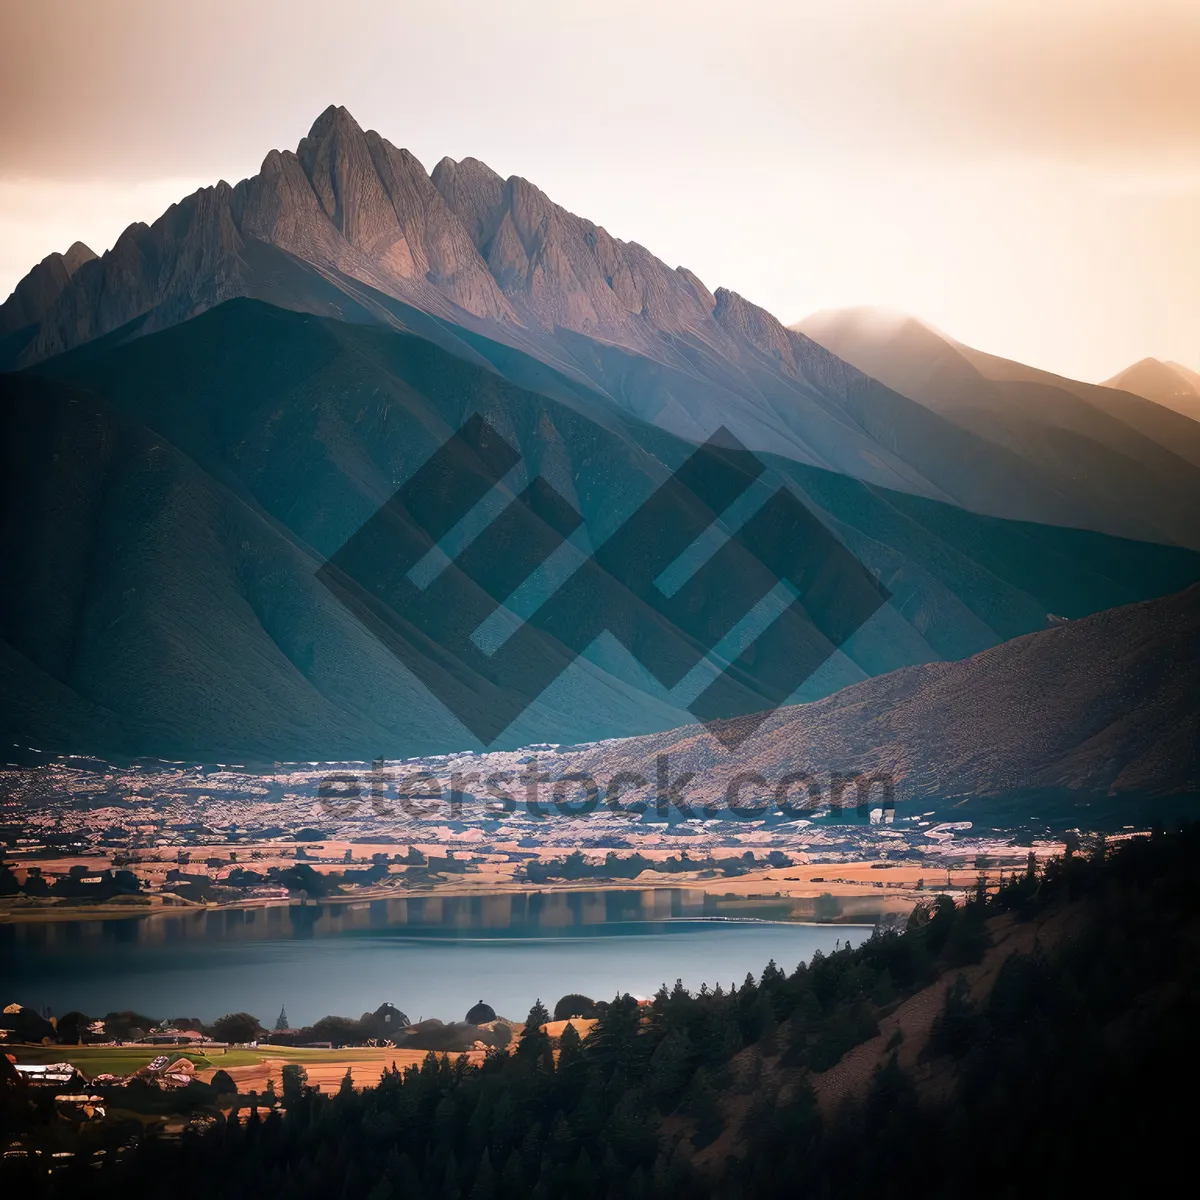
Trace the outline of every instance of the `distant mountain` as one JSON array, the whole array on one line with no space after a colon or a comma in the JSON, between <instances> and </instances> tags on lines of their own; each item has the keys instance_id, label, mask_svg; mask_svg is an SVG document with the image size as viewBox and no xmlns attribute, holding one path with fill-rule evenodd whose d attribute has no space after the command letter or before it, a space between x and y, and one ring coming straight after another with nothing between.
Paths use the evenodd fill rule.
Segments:
<instances>
[{"instance_id":1,"label":"distant mountain","mask_svg":"<svg viewBox=\"0 0 1200 1200\"><path fill-rule=\"evenodd\" d=\"M477 741L317 578L323 564L378 512L454 430L477 412L502 433L523 461L496 493L511 498L537 475L584 518L573 542L581 553L604 544L626 517L694 451L694 443L631 416L602 392L509 347L463 340L431 322L427 338L235 300L166 330L136 338L106 337L0 382L0 562L10 586L0 591L0 732L9 742L55 749L236 760L398 757L468 748ZM961 658L1049 623L1180 588L1200 578L1200 556L1189 550L994 518L773 455L765 457L764 489L786 484L886 590L890 600L842 646L824 645L825 663L792 699L814 699L864 678L915 663ZM495 743L576 742L680 726L704 677L669 693L613 637L603 636ZM455 661L418 622L394 632L418 669L487 699L490 668L482 657ZM490 587L506 598L511 554L479 577L450 566L438 580L439 612L469 625ZM740 685L769 704L773 660L768 655L748 667ZM726 580L713 578L692 617L720 616ZM549 532L535 505L512 547L521 552ZM672 614L666 601L622 633L629 644ZM489 366L503 352L521 388ZM422 314L395 303L403 319L419 325ZM383 584L387 573L390 552L376 556Z\"/></svg>"},{"instance_id":2,"label":"distant mountain","mask_svg":"<svg viewBox=\"0 0 1200 1200\"><path fill-rule=\"evenodd\" d=\"M910 317L867 309L845 309L816 314L795 327L895 391L1061 482L1068 492L1083 499L1094 515L1104 514L1102 528L1111 528L1122 520L1136 522L1144 535L1194 545L1197 531L1193 520L1200 466L1200 424L1149 399L1109 387L1078 382L973 349Z\"/></svg>"},{"instance_id":3,"label":"distant mountain","mask_svg":"<svg viewBox=\"0 0 1200 1200\"><path fill-rule=\"evenodd\" d=\"M1142 797L1200 793L1200 586L1173 595L1115 609L1018 638L960 662L914 666L852 686L816 703L782 710L742 749L722 759L720 774L713 770L712 736L697 727L599 747L572 760L571 769L586 769L601 779L630 764L653 764L657 755L668 754L674 776L696 772L688 791L694 802L719 801L727 779L748 768L775 782L790 772L805 771L827 787L830 772L888 773L895 780L897 802L1029 797L1034 792L1100 797ZM854 787L848 789L846 804L853 805Z\"/></svg>"},{"instance_id":4,"label":"distant mountain","mask_svg":"<svg viewBox=\"0 0 1200 1200\"><path fill-rule=\"evenodd\" d=\"M329 107L294 151L271 151L253 178L200 190L172 207L151 225L132 225L102 257L76 265L61 286L36 287L36 304L15 294L0 310L0 366L29 366L99 338L124 341L170 327L231 298L255 298L283 308L415 333L501 373L520 386L539 387L547 372L630 416L697 443L725 425L748 447L989 515L1076 527L1200 548L1200 445L1169 427L1160 430L1128 400L1099 420L1096 402L1076 399L1043 430L1044 387L1021 385L1029 395L1019 415L998 430L875 378L731 291L709 288L683 266L672 270L642 246L613 238L601 226L564 210L522 177L502 178L477 159L442 160L429 175L410 153L359 127L344 108Z\"/></svg>"},{"instance_id":5,"label":"distant mountain","mask_svg":"<svg viewBox=\"0 0 1200 1200\"><path fill-rule=\"evenodd\" d=\"M1200 374L1178 363L1161 361L1153 358L1145 358L1108 380L1105 386L1142 396L1182 414L1196 421L1200 421Z\"/></svg>"}]
</instances>

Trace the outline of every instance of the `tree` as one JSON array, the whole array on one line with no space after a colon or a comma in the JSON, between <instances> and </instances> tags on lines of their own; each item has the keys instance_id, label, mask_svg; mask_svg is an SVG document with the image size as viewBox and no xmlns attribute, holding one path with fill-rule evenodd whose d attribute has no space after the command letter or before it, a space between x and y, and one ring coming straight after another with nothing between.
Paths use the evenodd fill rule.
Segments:
<instances>
[{"instance_id":1,"label":"tree","mask_svg":"<svg viewBox=\"0 0 1200 1200\"><path fill-rule=\"evenodd\" d=\"M40 867L32 866L27 869L25 880L21 888L22 892L28 897L37 897L49 895L50 890L49 885L41 872Z\"/></svg>"},{"instance_id":2,"label":"tree","mask_svg":"<svg viewBox=\"0 0 1200 1200\"><path fill-rule=\"evenodd\" d=\"M345 1096L354 1093L354 1084L351 1067L347 1067L346 1072L341 1081L339 1088L339 1094Z\"/></svg>"},{"instance_id":3,"label":"tree","mask_svg":"<svg viewBox=\"0 0 1200 1200\"><path fill-rule=\"evenodd\" d=\"M287 1016L285 1006L281 1006L281 1010L274 1027L276 1031L282 1031L290 1029L290 1025Z\"/></svg>"},{"instance_id":4,"label":"tree","mask_svg":"<svg viewBox=\"0 0 1200 1200\"><path fill-rule=\"evenodd\" d=\"M224 1015L212 1024L211 1031L215 1040L233 1043L241 1043L255 1040L262 1028L257 1018L243 1012Z\"/></svg>"},{"instance_id":5,"label":"tree","mask_svg":"<svg viewBox=\"0 0 1200 1200\"><path fill-rule=\"evenodd\" d=\"M583 1058L582 1041L574 1024L568 1020L559 1041L559 1047L558 1070L560 1074L568 1071Z\"/></svg>"},{"instance_id":6,"label":"tree","mask_svg":"<svg viewBox=\"0 0 1200 1200\"><path fill-rule=\"evenodd\" d=\"M72 1011L57 1020L56 1025L57 1039L59 1043L67 1045L81 1044L93 1019L80 1012Z\"/></svg>"},{"instance_id":7,"label":"tree","mask_svg":"<svg viewBox=\"0 0 1200 1200\"><path fill-rule=\"evenodd\" d=\"M0 1020L0 1027L12 1030L17 1041L28 1043L47 1042L56 1036L55 1026L48 1020L33 1010L25 1007L17 1007L15 1012L5 1012Z\"/></svg>"},{"instance_id":8,"label":"tree","mask_svg":"<svg viewBox=\"0 0 1200 1200\"><path fill-rule=\"evenodd\" d=\"M600 1014L586 1045L587 1056L592 1060L604 1064L608 1071L631 1068L639 1052L638 1037L640 1022L640 1009L631 995L618 995Z\"/></svg>"},{"instance_id":9,"label":"tree","mask_svg":"<svg viewBox=\"0 0 1200 1200\"><path fill-rule=\"evenodd\" d=\"M327 1041L336 1046L363 1041L362 1023L351 1018L333 1015L327 1015L316 1022L311 1028L313 1041Z\"/></svg>"},{"instance_id":10,"label":"tree","mask_svg":"<svg viewBox=\"0 0 1200 1200\"><path fill-rule=\"evenodd\" d=\"M485 1150L481 1158L470 1193L470 1200L495 1200L496 1192L496 1177L489 1153Z\"/></svg>"},{"instance_id":11,"label":"tree","mask_svg":"<svg viewBox=\"0 0 1200 1200\"><path fill-rule=\"evenodd\" d=\"M990 942L986 921L986 900L972 900L955 911L944 949L944 953L947 963L954 967L969 965L978 962L983 956Z\"/></svg>"},{"instance_id":12,"label":"tree","mask_svg":"<svg viewBox=\"0 0 1200 1200\"><path fill-rule=\"evenodd\" d=\"M218 1095L236 1095L238 1090L237 1085L228 1072L223 1069L217 1069L211 1081L211 1086Z\"/></svg>"},{"instance_id":13,"label":"tree","mask_svg":"<svg viewBox=\"0 0 1200 1200\"><path fill-rule=\"evenodd\" d=\"M282 1090L285 1103L290 1104L299 1099L303 1093L308 1081L306 1068L300 1063L285 1063L282 1068Z\"/></svg>"},{"instance_id":14,"label":"tree","mask_svg":"<svg viewBox=\"0 0 1200 1200\"><path fill-rule=\"evenodd\" d=\"M551 1056L550 1039L544 1027L550 1020L549 1013L539 998L531 1008L526 1020L525 1027L516 1049L516 1056L518 1060L533 1064L544 1063L547 1058Z\"/></svg>"},{"instance_id":15,"label":"tree","mask_svg":"<svg viewBox=\"0 0 1200 1200\"><path fill-rule=\"evenodd\" d=\"M5 863L0 863L0 896L15 896L21 889L16 874L10 869L13 864Z\"/></svg>"},{"instance_id":16,"label":"tree","mask_svg":"<svg viewBox=\"0 0 1200 1200\"><path fill-rule=\"evenodd\" d=\"M596 1004L594 1000L582 994L567 994L558 1001L554 1009L554 1020L567 1020L574 1017L588 1019L595 1018L597 1014Z\"/></svg>"},{"instance_id":17,"label":"tree","mask_svg":"<svg viewBox=\"0 0 1200 1200\"><path fill-rule=\"evenodd\" d=\"M667 1032L650 1057L647 1080L649 1095L664 1115L671 1113L678 1105L691 1076L695 1052L686 1032L678 1028L672 1028Z\"/></svg>"},{"instance_id":18,"label":"tree","mask_svg":"<svg viewBox=\"0 0 1200 1200\"><path fill-rule=\"evenodd\" d=\"M695 1072L685 1103L686 1112L697 1122L691 1143L697 1150L709 1145L719 1137L724 1125L724 1117L717 1094L705 1070L701 1068Z\"/></svg>"},{"instance_id":19,"label":"tree","mask_svg":"<svg viewBox=\"0 0 1200 1200\"><path fill-rule=\"evenodd\" d=\"M135 1040L145 1036L147 1032L157 1024L157 1019L128 1010L117 1012L109 1012L104 1019L105 1033L115 1040L122 1041Z\"/></svg>"},{"instance_id":20,"label":"tree","mask_svg":"<svg viewBox=\"0 0 1200 1200\"><path fill-rule=\"evenodd\" d=\"M636 1087L627 1087L621 1094L605 1126L606 1139L619 1161L629 1168L639 1164L648 1164L652 1162L660 1146L656 1122L652 1120L647 1110L642 1093Z\"/></svg>"},{"instance_id":21,"label":"tree","mask_svg":"<svg viewBox=\"0 0 1200 1200\"><path fill-rule=\"evenodd\" d=\"M963 1057L971 1048L979 1034L981 1024L970 997L970 988L965 978L960 974L952 986L946 989L944 1007L935 1019L930 1032L927 1051L931 1055L942 1053L957 1059Z\"/></svg>"}]
</instances>

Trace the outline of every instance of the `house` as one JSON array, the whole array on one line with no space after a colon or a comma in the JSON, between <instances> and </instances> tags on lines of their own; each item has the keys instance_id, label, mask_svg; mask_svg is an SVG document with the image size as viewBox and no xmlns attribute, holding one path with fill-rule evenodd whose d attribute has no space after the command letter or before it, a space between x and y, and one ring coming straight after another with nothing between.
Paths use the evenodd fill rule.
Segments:
<instances>
[{"instance_id":1,"label":"house","mask_svg":"<svg viewBox=\"0 0 1200 1200\"><path fill-rule=\"evenodd\" d=\"M76 1094L61 1094L55 1097L55 1103L64 1115L71 1115L85 1119L102 1118L107 1114L102 1097L84 1092Z\"/></svg>"},{"instance_id":2,"label":"house","mask_svg":"<svg viewBox=\"0 0 1200 1200\"><path fill-rule=\"evenodd\" d=\"M185 1045L199 1043L204 1040L204 1035L197 1031L168 1028L153 1032L144 1039L145 1044L156 1045Z\"/></svg>"},{"instance_id":3,"label":"house","mask_svg":"<svg viewBox=\"0 0 1200 1200\"><path fill-rule=\"evenodd\" d=\"M28 1064L14 1063L15 1069L22 1078L31 1085L51 1087L63 1087L82 1080L82 1076L72 1064L64 1062L53 1064Z\"/></svg>"}]
</instances>

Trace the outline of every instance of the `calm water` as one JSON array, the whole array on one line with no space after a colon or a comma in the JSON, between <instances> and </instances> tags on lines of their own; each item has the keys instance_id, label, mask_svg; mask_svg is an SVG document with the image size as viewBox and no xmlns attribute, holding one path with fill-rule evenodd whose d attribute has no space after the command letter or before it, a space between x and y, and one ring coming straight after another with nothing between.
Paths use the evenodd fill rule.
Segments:
<instances>
[{"instance_id":1,"label":"calm water","mask_svg":"<svg viewBox=\"0 0 1200 1200\"><path fill-rule=\"evenodd\" d=\"M539 897L474 898L461 902L382 901L355 906L295 906L245 912L191 913L187 917L64 922L0 927L0 948L6 961L4 1001L98 1014L129 1008L157 1017L192 1016L210 1020L228 1011L248 1011L271 1024L283 1004L293 1025L308 1024L329 1013L357 1016L388 1000L412 1018L460 1019L481 998L503 1015L521 1020L536 997L550 1004L570 991L607 999L620 989L642 997L679 977L689 988L741 980L749 970L757 976L771 957L788 970L817 951L869 937L867 926L795 924L711 918L703 902L681 889L655 889L643 892L558 893Z\"/></svg>"}]
</instances>

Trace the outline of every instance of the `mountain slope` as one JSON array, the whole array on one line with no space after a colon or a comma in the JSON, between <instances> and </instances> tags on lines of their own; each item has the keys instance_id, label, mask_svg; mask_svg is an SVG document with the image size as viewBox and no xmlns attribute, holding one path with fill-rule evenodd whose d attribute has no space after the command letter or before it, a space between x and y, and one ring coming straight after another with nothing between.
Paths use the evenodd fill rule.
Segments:
<instances>
[{"instance_id":1,"label":"mountain slope","mask_svg":"<svg viewBox=\"0 0 1200 1200\"><path fill-rule=\"evenodd\" d=\"M1200 375L1177 363L1147 358L1134 364L1106 382L1105 386L1142 396L1200 423Z\"/></svg>"},{"instance_id":2,"label":"mountain slope","mask_svg":"<svg viewBox=\"0 0 1200 1200\"><path fill-rule=\"evenodd\" d=\"M478 744L316 577L318 571L474 412L486 417L521 456L523 466L495 492L510 498L540 475L584 518L572 541L577 556L604 544L642 501L694 452L694 445L612 407L606 397L510 348L475 340L449 348L375 325L337 322L238 299L167 330L134 339L97 340L30 373L2 377L5 502L0 543L6 576L22 583L0 595L0 635L5 640L5 735L26 745L194 757L313 758L404 756ZM1072 617L1183 586L1200 577L1200 557L1186 550L986 517L775 456L766 458L759 502L780 484L791 488L892 597L842 648L824 647L827 660L794 696L803 700L908 664L965 656L1048 623L1048 614ZM622 736L681 725L708 672L671 691L650 677L617 640L604 634L504 735L500 745ZM450 569L439 582L446 620L463 621L488 607L477 580ZM414 625L399 632L411 669L438 679L459 669ZM713 578L692 616L718 621L727 580ZM668 597L635 617L645 631L673 621ZM499 353L538 388L515 386L487 365ZM476 660L458 685L486 697L488 665ZM769 658L740 684L756 696L771 674ZM521 552L547 534L535 520L514 544ZM453 556L471 546L457 533L441 547Z\"/></svg>"},{"instance_id":3,"label":"mountain slope","mask_svg":"<svg viewBox=\"0 0 1200 1200\"><path fill-rule=\"evenodd\" d=\"M1070 490L1106 522L1135 521L1146 535L1194 545L1196 530L1192 515L1200 490L1200 425L1141 396L1067 379L967 347L908 317L859 308L816 314L797 326L811 337L898 392L997 447L1002 447L1055 478L1070 481Z\"/></svg>"},{"instance_id":4,"label":"mountain slope","mask_svg":"<svg viewBox=\"0 0 1200 1200\"><path fill-rule=\"evenodd\" d=\"M688 794L692 803L722 800L727 780L750 768L774 781L793 771L807 772L827 788L830 772L891 775L897 802L993 797L1048 791L1097 795L1164 795L1200 792L1200 587L1193 586L1177 594L1103 612L1016 639L960 662L915 666L849 687L822 701L778 711L752 741L713 768L711 735L697 728L584 751L570 766L604 777L630 762L643 764L668 754L673 774L697 772ZM881 789L875 787L872 803L880 803ZM854 804L852 787L844 803Z\"/></svg>"}]
</instances>

